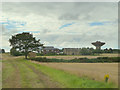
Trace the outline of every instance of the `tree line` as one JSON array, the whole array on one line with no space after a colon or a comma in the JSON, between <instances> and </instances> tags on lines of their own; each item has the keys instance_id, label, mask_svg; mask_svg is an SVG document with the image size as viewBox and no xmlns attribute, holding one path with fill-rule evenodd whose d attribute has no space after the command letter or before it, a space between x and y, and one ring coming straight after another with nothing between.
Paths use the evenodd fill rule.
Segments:
<instances>
[{"instance_id":1,"label":"tree line","mask_svg":"<svg viewBox=\"0 0 120 90\"><path fill-rule=\"evenodd\" d=\"M10 45L12 48L10 50L10 54L14 56L17 56L24 55L27 60L29 52L38 51L39 51L39 48L42 47L44 48L43 44L40 43L40 39L37 40L34 36L33 38L33 35L28 32L25 32L21 33L14 35L9 39ZM120 51L117 49L113 49L111 48L107 49L107 48L103 50L99 50L91 48L87 47L89 48L81 48L80 55L91 55L103 53L117 53ZM62 51L64 50L59 50Z\"/></svg>"}]
</instances>

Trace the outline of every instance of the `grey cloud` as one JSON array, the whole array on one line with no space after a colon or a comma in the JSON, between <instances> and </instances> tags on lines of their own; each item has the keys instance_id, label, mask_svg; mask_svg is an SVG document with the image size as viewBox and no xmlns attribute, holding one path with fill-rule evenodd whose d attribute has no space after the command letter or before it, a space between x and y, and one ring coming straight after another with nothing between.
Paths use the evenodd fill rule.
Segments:
<instances>
[{"instance_id":1,"label":"grey cloud","mask_svg":"<svg viewBox=\"0 0 120 90\"><path fill-rule=\"evenodd\" d=\"M75 3L76 2L68 3L53 3L30 2L22 3L24 2L18 3L3 3L3 13L9 14L14 17L15 16L19 16L23 18L25 18L30 15L31 15L31 17L30 19L35 16L44 16L43 20L46 17L52 18L52 20L56 19L57 17L59 23L55 22L56 23L55 25L59 24L60 22L60 25L64 23L67 23L71 21L72 23L75 19L78 22L83 22L89 21L91 22L103 20L109 20L113 19L117 20L117 3L92 3L94 2L87 3L83 3L79 2ZM36 37L39 38L40 38L42 42L47 42L51 45L55 45L59 47L67 47L67 45L71 46L72 48L72 43L77 43L81 46L79 47L91 45L92 40L93 41L100 40L110 44L105 44L109 46L114 46L114 45L116 42L116 37L111 37L114 35L112 34L116 34L116 28L113 27L114 30L109 31L104 28L99 28L102 30L97 30L98 28L91 30L93 31L84 30L80 33L82 34L75 33L73 34L69 34L65 31L62 33L64 34L56 34L55 30L53 30L50 28L55 26L48 27L46 26L42 28L41 34ZM3 27L3 36L6 36L7 38L4 39L8 40L6 39L13 34L19 31L15 30L13 30L9 31L4 28L6 27ZM72 30L75 32L82 29L80 29L79 28L75 31L71 26L71 30ZM77 44L74 44L74 47L77 47ZM54 31L54 35L49 33L53 33ZM32 24L35 25L36 23ZM109 29L109 25L108 28L106 29ZM83 27L82 27L83 29L85 28ZM47 21L50 22L52 21ZM87 29L86 27L85 29ZM92 31L92 35L91 33ZM115 33L113 33L114 31ZM87 25L86 26L87 28ZM67 31L67 28L66 29ZM65 35L64 33L65 32Z\"/></svg>"},{"instance_id":2,"label":"grey cloud","mask_svg":"<svg viewBox=\"0 0 120 90\"><path fill-rule=\"evenodd\" d=\"M51 31L47 29L43 29L42 32L44 34L51 32Z\"/></svg>"},{"instance_id":3,"label":"grey cloud","mask_svg":"<svg viewBox=\"0 0 120 90\"><path fill-rule=\"evenodd\" d=\"M0 29L2 26L2 30L0 31L2 31L2 35L5 36L9 36L13 34L18 32L18 30L14 29L10 30L6 29L4 25L0 25Z\"/></svg>"},{"instance_id":4,"label":"grey cloud","mask_svg":"<svg viewBox=\"0 0 120 90\"><path fill-rule=\"evenodd\" d=\"M75 13L69 14L71 13L66 13L59 17L60 20L78 20L79 18L79 14L73 14Z\"/></svg>"},{"instance_id":5,"label":"grey cloud","mask_svg":"<svg viewBox=\"0 0 120 90\"><path fill-rule=\"evenodd\" d=\"M69 34L65 34L63 35L59 34L55 35L57 34L47 35L48 34L44 35L46 34L38 36L39 37L36 37L41 39L41 42L47 42L50 44L49 45L53 45L53 46L56 45L57 47L61 47L62 46L62 48L71 46L72 47L70 48L75 47L77 48L78 46L81 47L87 47L85 46L95 47L93 46L92 46L91 42L93 42L99 40L105 42L106 42L106 46L108 47L112 47L116 42L113 37L100 34L97 34L89 35L85 33L81 34L73 35ZM68 45L61 46L65 43ZM44 44L47 45L48 45L47 43ZM113 42L115 43L110 43ZM72 46L73 45L75 46Z\"/></svg>"},{"instance_id":6,"label":"grey cloud","mask_svg":"<svg viewBox=\"0 0 120 90\"><path fill-rule=\"evenodd\" d=\"M59 20L79 20L79 18L84 20L88 20L88 16L90 20L91 17L91 21L94 17L94 15L100 15L98 14L97 13L97 12L101 12L101 16L102 14L103 12L106 15L108 13L113 14L115 13L109 12L108 12L110 10L115 10L116 4L118 3L114 3L94 2L66 2L67 3L63 2L58 3L56 2L46 2L48 3L40 2L23 2L15 3L11 2L13 3L3 3L3 13L6 13L7 12L11 14L15 14L17 15L24 16L24 17L29 15L32 14L36 14L46 16L52 15L56 15L57 16ZM104 12L102 11L106 10L106 12ZM107 11L106 8L109 10Z\"/></svg>"},{"instance_id":7,"label":"grey cloud","mask_svg":"<svg viewBox=\"0 0 120 90\"><path fill-rule=\"evenodd\" d=\"M63 12L63 14L58 18L61 20L94 20L92 19L97 17L93 17L97 15L98 20L99 18L100 17L103 16L103 12L105 16L103 17L101 18L105 19L103 18L109 18L107 17L106 16L107 15L113 14L113 16L116 14L111 12L111 10L115 10L113 11L116 12L117 8L117 3L108 3L98 2L100 3L96 2L90 2L86 3L85 1L85 3L81 2L79 3L75 3L71 6L73 7L70 7L64 10L67 12ZM98 14L96 13L99 12Z\"/></svg>"}]
</instances>

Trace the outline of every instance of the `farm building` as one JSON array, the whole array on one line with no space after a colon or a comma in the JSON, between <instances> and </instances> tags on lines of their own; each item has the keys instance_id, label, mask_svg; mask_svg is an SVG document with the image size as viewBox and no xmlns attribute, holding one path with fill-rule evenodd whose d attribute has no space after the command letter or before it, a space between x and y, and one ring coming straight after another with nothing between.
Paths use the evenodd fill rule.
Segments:
<instances>
[{"instance_id":1,"label":"farm building","mask_svg":"<svg viewBox=\"0 0 120 90\"><path fill-rule=\"evenodd\" d=\"M93 53L91 52L95 49L91 48L87 47L88 48L82 47L84 48L63 48L63 53L67 55L89 55Z\"/></svg>"},{"instance_id":2,"label":"farm building","mask_svg":"<svg viewBox=\"0 0 120 90\"><path fill-rule=\"evenodd\" d=\"M53 53L57 54L61 51L57 48L52 47L54 46L44 46L44 48L42 48L43 55L44 54L46 54Z\"/></svg>"},{"instance_id":3,"label":"farm building","mask_svg":"<svg viewBox=\"0 0 120 90\"><path fill-rule=\"evenodd\" d=\"M79 55L80 53L81 48L63 48L63 53L67 55Z\"/></svg>"}]
</instances>

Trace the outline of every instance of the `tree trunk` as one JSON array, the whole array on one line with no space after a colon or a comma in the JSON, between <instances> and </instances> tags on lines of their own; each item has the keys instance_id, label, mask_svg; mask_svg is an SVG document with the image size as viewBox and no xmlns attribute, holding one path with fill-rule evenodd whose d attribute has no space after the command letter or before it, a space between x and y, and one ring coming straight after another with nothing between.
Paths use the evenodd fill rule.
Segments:
<instances>
[{"instance_id":1,"label":"tree trunk","mask_svg":"<svg viewBox=\"0 0 120 90\"><path fill-rule=\"evenodd\" d=\"M27 59L27 53L25 56L25 59Z\"/></svg>"},{"instance_id":2,"label":"tree trunk","mask_svg":"<svg viewBox=\"0 0 120 90\"><path fill-rule=\"evenodd\" d=\"M25 44L25 59L27 59L28 51L27 50L27 46Z\"/></svg>"}]
</instances>

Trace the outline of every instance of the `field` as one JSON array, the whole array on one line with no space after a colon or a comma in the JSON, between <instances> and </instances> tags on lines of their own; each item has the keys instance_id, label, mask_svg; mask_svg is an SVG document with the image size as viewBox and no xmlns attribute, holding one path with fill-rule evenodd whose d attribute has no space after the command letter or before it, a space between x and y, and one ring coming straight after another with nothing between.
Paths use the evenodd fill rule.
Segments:
<instances>
[{"instance_id":1,"label":"field","mask_svg":"<svg viewBox=\"0 0 120 90\"><path fill-rule=\"evenodd\" d=\"M60 59L70 60L76 58L85 58L85 57L90 59L100 57L118 57L118 54L101 54L99 55L94 56L86 55L75 55L71 56L73 55L69 56L71 55L59 56L37 56L40 57L45 57L51 59L53 58Z\"/></svg>"},{"instance_id":2,"label":"field","mask_svg":"<svg viewBox=\"0 0 120 90\"><path fill-rule=\"evenodd\" d=\"M109 80L117 84L118 84L118 63L40 63L40 64L48 66L54 68L61 70L63 70L67 72L72 73L79 76L86 76L94 80L104 81L104 76L105 74L109 74L110 78Z\"/></svg>"},{"instance_id":3,"label":"field","mask_svg":"<svg viewBox=\"0 0 120 90\"><path fill-rule=\"evenodd\" d=\"M78 63L74 64L68 63L70 64L56 63L41 63L35 62L28 60L26 60L22 57L14 57L7 54L3 54L2 61L2 88L112 88L117 87L117 83L114 81L117 81L118 74L117 69L118 71L117 65L119 65L114 63L106 64L76 64ZM105 83L103 79L105 74L109 74L110 75L110 79L108 83ZM93 76L95 77L92 77Z\"/></svg>"}]
</instances>

